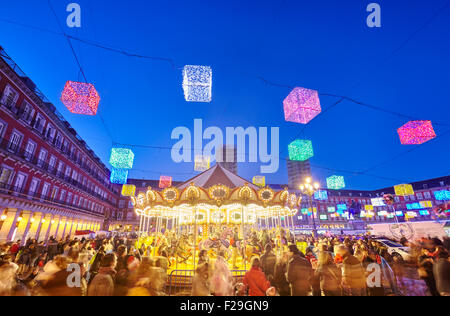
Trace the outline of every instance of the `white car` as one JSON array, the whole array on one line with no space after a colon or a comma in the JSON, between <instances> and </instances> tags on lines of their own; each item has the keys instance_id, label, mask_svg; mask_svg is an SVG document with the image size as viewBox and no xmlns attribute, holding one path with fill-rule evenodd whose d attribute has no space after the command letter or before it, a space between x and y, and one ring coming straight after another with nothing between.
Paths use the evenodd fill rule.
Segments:
<instances>
[{"instance_id":1,"label":"white car","mask_svg":"<svg viewBox=\"0 0 450 316\"><path fill-rule=\"evenodd\" d=\"M377 239L377 241L384 245L388 250L388 253L393 257L399 261L410 261L412 260L411 251L409 247L405 247L402 245L398 243L385 239Z\"/></svg>"}]
</instances>

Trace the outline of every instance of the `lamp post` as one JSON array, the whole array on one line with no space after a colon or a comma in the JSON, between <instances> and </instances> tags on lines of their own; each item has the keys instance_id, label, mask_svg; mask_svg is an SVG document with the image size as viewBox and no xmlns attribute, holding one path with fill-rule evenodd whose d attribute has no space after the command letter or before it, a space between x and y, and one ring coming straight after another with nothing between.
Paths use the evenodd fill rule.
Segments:
<instances>
[{"instance_id":1,"label":"lamp post","mask_svg":"<svg viewBox=\"0 0 450 316\"><path fill-rule=\"evenodd\" d=\"M318 191L320 187L320 184L316 182L313 185L313 181L311 177L307 177L305 180L305 183L300 185L300 189L302 193L308 195L309 199L309 206L312 212L313 225L313 229L314 237L317 237L317 230L315 220L314 211L312 203L312 197L316 191Z\"/></svg>"}]
</instances>

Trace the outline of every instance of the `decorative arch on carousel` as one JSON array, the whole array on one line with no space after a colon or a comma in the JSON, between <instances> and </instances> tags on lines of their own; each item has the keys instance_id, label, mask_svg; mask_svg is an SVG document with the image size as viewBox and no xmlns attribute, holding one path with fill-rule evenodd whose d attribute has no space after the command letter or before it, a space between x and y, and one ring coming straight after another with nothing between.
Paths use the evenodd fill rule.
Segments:
<instances>
[{"instance_id":1,"label":"decorative arch on carousel","mask_svg":"<svg viewBox=\"0 0 450 316\"><path fill-rule=\"evenodd\" d=\"M289 192L287 188L277 192L267 186L256 190L247 184L240 187L232 188L222 184L218 184L206 189L192 183L183 190L173 187L167 188L161 191L157 191L149 187L146 193L141 193L131 199L137 215L147 217L161 217L169 219L176 219L179 225L190 225L195 222L194 214L197 214L197 224L254 224L257 220L283 216L293 216L297 214L302 197Z\"/></svg>"}]
</instances>

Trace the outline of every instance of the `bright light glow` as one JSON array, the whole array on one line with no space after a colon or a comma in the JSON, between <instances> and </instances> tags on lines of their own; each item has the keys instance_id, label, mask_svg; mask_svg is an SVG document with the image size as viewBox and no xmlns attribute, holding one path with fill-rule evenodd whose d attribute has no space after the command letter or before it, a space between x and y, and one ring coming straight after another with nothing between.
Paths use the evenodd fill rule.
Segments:
<instances>
[{"instance_id":1,"label":"bright light glow","mask_svg":"<svg viewBox=\"0 0 450 316\"><path fill-rule=\"evenodd\" d=\"M289 157L291 161L305 161L313 157L314 155L312 143L310 140L295 140L295 141L291 143L288 147L289 153Z\"/></svg>"},{"instance_id":2,"label":"bright light glow","mask_svg":"<svg viewBox=\"0 0 450 316\"><path fill-rule=\"evenodd\" d=\"M416 202L417 203L411 203L406 205L407 209L410 210L417 210L422 209L422 205L420 203Z\"/></svg>"},{"instance_id":3,"label":"bright light glow","mask_svg":"<svg viewBox=\"0 0 450 316\"><path fill-rule=\"evenodd\" d=\"M320 215L320 220L327 220L328 219L327 215Z\"/></svg>"},{"instance_id":4,"label":"bright light glow","mask_svg":"<svg viewBox=\"0 0 450 316\"><path fill-rule=\"evenodd\" d=\"M426 210L423 210L419 211L420 215L425 216L429 216L430 214L430 212Z\"/></svg>"},{"instance_id":5,"label":"bright light glow","mask_svg":"<svg viewBox=\"0 0 450 316\"><path fill-rule=\"evenodd\" d=\"M420 204L421 208L432 208L433 206L431 201L420 201Z\"/></svg>"},{"instance_id":6,"label":"bright light glow","mask_svg":"<svg viewBox=\"0 0 450 316\"><path fill-rule=\"evenodd\" d=\"M345 204L338 204L337 207L338 211L343 211L347 210L347 205Z\"/></svg>"},{"instance_id":7,"label":"bright light glow","mask_svg":"<svg viewBox=\"0 0 450 316\"><path fill-rule=\"evenodd\" d=\"M160 177L159 188L161 188L162 189L171 187L172 185L172 177L168 176L162 176Z\"/></svg>"},{"instance_id":8,"label":"bright light glow","mask_svg":"<svg viewBox=\"0 0 450 316\"><path fill-rule=\"evenodd\" d=\"M374 210L374 206L372 205L365 205L365 210L368 211L373 211Z\"/></svg>"},{"instance_id":9,"label":"bright light glow","mask_svg":"<svg viewBox=\"0 0 450 316\"><path fill-rule=\"evenodd\" d=\"M122 196L127 197L134 197L136 192L136 186L134 185L123 185L122 188Z\"/></svg>"},{"instance_id":10,"label":"bright light glow","mask_svg":"<svg viewBox=\"0 0 450 316\"><path fill-rule=\"evenodd\" d=\"M212 71L211 67L205 66L186 65L183 70L183 88L186 101L191 102L211 102L212 98Z\"/></svg>"},{"instance_id":11,"label":"bright light glow","mask_svg":"<svg viewBox=\"0 0 450 316\"><path fill-rule=\"evenodd\" d=\"M328 198L328 192L324 190L319 190L314 193L314 198L317 200L327 200Z\"/></svg>"},{"instance_id":12,"label":"bright light glow","mask_svg":"<svg viewBox=\"0 0 450 316\"><path fill-rule=\"evenodd\" d=\"M328 207L328 212L331 213L335 213L336 209L335 207Z\"/></svg>"},{"instance_id":13,"label":"bright light glow","mask_svg":"<svg viewBox=\"0 0 450 316\"><path fill-rule=\"evenodd\" d=\"M1 221L5 221L7 217L6 215L3 215L0 217Z\"/></svg>"},{"instance_id":14,"label":"bright light glow","mask_svg":"<svg viewBox=\"0 0 450 316\"><path fill-rule=\"evenodd\" d=\"M284 107L285 119L287 121L296 123L307 124L318 115L321 113L321 108L319 96L317 91L298 87L291 91L291 92L283 102Z\"/></svg>"},{"instance_id":15,"label":"bright light glow","mask_svg":"<svg viewBox=\"0 0 450 316\"><path fill-rule=\"evenodd\" d=\"M129 170L125 169L117 169L113 168L112 170L110 179L111 183L118 184L122 184L122 185L127 183L128 175Z\"/></svg>"},{"instance_id":16,"label":"bright light glow","mask_svg":"<svg viewBox=\"0 0 450 316\"><path fill-rule=\"evenodd\" d=\"M255 176L254 178L253 176L252 183L258 186L259 187L265 187L266 183L265 181L265 177L263 176Z\"/></svg>"},{"instance_id":17,"label":"bright light glow","mask_svg":"<svg viewBox=\"0 0 450 316\"><path fill-rule=\"evenodd\" d=\"M403 212L401 211L396 211L395 213L397 217L401 217L404 216Z\"/></svg>"},{"instance_id":18,"label":"bright light glow","mask_svg":"<svg viewBox=\"0 0 450 316\"><path fill-rule=\"evenodd\" d=\"M343 176L332 176L328 178L327 179L327 185L328 189L337 190L339 190L345 188L345 180Z\"/></svg>"},{"instance_id":19,"label":"bright light glow","mask_svg":"<svg viewBox=\"0 0 450 316\"><path fill-rule=\"evenodd\" d=\"M400 128L398 129L398 133L400 137L401 144L406 145L419 145L429 141L436 138L436 134L433 128L431 121L410 121Z\"/></svg>"},{"instance_id":20,"label":"bright light glow","mask_svg":"<svg viewBox=\"0 0 450 316\"><path fill-rule=\"evenodd\" d=\"M386 205L383 198L372 198L371 201L372 205L375 206L379 207L383 206L387 206Z\"/></svg>"},{"instance_id":21,"label":"bright light glow","mask_svg":"<svg viewBox=\"0 0 450 316\"><path fill-rule=\"evenodd\" d=\"M67 108L71 112L75 114L88 115L96 115L98 107L100 101L100 97L95 88L92 84L69 81L67 82L61 96L61 101Z\"/></svg>"},{"instance_id":22,"label":"bright light glow","mask_svg":"<svg viewBox=\"0 0 450 316\"><path fill-rule=\"evenodd\" d=\"M449 201L450 199L450 191L448 190L443 190L441 191L436 191L435 190L434 195L436 199L436 200L443 201Z\"/></svg>"},{"instance_id":23,"label":"bright light glow","mask_svg":"<svg viewBox=\"0 0 450 316\"><path fill-rule=\"evenodd\" d=\"M199 172L203 172L209 169L210 167L211 156L196 155L195 157L195 161L194 170Z\"/></svg>"},{"instance_id":24,"label":"bright light glow","mask_svg":"<svg viewBox=\"0 0 450 316\"><path fill-rule=\"evenodd\" d=\"M414 191L412 185L408 184L402 184L394 187L395 191L395 194L399 196L407 196L414 195Z\"/></svg>"},{"instance_id":25,"label":"bright light glow","mask_svg":"<svg viewBox=\"0 0 450 316\"><path fill-rule=\"evenodd\" d=\"M121 148L112 148L111 153L110 162L111 166L115 168L116 169L131 169L133 166L134 158L134 154L131 149Z\"/></svg>"}]
</instances>

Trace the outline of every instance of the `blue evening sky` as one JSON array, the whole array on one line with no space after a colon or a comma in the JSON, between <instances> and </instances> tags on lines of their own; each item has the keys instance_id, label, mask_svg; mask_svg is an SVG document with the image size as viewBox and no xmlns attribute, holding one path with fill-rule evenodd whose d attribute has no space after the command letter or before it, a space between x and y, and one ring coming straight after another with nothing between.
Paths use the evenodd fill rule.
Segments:
<instances>
[{"instance_id":1,"label":"blue evening sky","mask_svg":"<svg viewBox=\"0 0 450 316\"><path fill-rule=\"evenodd\" d=\"M73 43L89 81L95 85L102 98L99 111L117 143L171 147L175 142L170 137L173 129L181 125L193 129L193 119L202 118L205 126L280 127L280 148L285 159L288 147L304 126L284 121L282 102L289 92L288 88L269 86L255 78L259 76L279 84L312 88L324 93L343 95L390 110L407 114L419 118L447 123L450 116L450 7L442 12L422 29L416 33L448 0L419 1L415 0L378 1L382 10L382 28L368 28L366 24L366 7L371 1L238 0L220 1L211 0L165 1L141 0L117 1L95 0L51 0L67 34L139 54L172 58L179 67L187 64L210 65L213 69L213 103L185 103L181 86L181 70L174 69L167 63L128 57L77 42ZM362 171L407 151L410 147L401 146L395 130L408 120L360 107L346 101L331 109L311 122L299 138L312 139L315 151L313 174L324 185L326 177L335 174L345 176L348 189L373 189L450 174L450 134L445 135L370 172L385 179L341 171ZM67 111L58 99L66 80L82 80L65 37L7 23L0 20L0 43L107 165L112 142L99 117L76 116ZM175 180L186 180L192 176L193 164L176 164L172 162L169 150L135 148L135 167L130 177L158 179L160 175L173 175ZM59 32L58 25L45 0L2 1L0 5L0 18ZM70 29L64 24L67 16L65 9L70 2L80 3L82 11L82 28ZM279 172L266 176L269 183L287 183L286 163L281 159ZM241 164L240 175L249 179L259 173L259 164ZM331 97L321 97L322 108L326 109L339 99ZM438 135L449 131L450 127L434 126Z\"/></svg>"}]
</instances>

